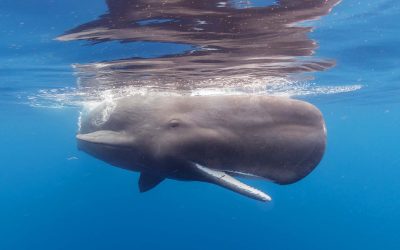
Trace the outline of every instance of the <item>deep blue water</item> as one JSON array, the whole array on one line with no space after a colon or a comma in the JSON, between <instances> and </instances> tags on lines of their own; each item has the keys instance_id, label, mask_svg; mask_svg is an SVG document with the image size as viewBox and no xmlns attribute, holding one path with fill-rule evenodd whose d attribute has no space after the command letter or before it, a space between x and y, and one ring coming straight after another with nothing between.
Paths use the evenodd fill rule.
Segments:
<instances>
[{"instance_id":1,"label":"deep blue water","mask_svg":"<svg viewBox=\"0 0 400 250\"><path fill-rule=\"evenodd\" d=\"M83 42L62 43L54 39L67 30L95 19L106 11L106 4L100 1L16 1L0 0L0 118L0 249L8 250L31 249L283 249L400 249L400 153L400 59L400 3L391 0L343 1L327 15L313 22L316 30L309 35L318 42L317 56L335 59L338 65L326 71L314 73L315 79L311 80L317 87L361 85L361 89L342 93L308 95L303 98L319 107L324 115L328 130L328 147L322 162L309 176L297 183L285 187L262 181L247 181L272 195L273 201L267 204L252 200L215 186L194 182L165 181L158 187L145 194L140 194L137 189L138 174L112 167L77 150L75 139L80 108L68 105L61 108L47 106L49 100L41 100L40 90L75 87L77 80L70 65L121 58L129 51L129 56L154 57L190 50L188 45L165 43L107 43L90 46Z\"/></svg>"}]
</instances>

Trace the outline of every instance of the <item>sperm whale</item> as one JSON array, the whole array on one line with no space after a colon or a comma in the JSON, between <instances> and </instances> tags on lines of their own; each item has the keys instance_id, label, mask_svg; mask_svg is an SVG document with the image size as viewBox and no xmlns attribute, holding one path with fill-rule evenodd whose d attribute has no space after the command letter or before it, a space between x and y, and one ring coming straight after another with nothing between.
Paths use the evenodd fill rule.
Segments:
<instances>
[{"instance_id":1,"label":"sperm whale","mask_svg":"<svg viewBox=\"0 0 400 250\"><path fill-rule=\"evenodd\" d=\"M240 181L237 177L252 177L264 179L280 184L294 183L309 174L319 163L324 153L326 144L326 128L321 112L313 105L303 101L281 97L238 95L236 96L133 96L116 99L111 107L104 103L95 108L82 120L81 128L77 136L78 148L112 165L133 171L140 172L139 189L142 192L148 191L166 179L205 182L215 184L260 201L271 201L271 196Z\"/></svg>"}]
</instances>

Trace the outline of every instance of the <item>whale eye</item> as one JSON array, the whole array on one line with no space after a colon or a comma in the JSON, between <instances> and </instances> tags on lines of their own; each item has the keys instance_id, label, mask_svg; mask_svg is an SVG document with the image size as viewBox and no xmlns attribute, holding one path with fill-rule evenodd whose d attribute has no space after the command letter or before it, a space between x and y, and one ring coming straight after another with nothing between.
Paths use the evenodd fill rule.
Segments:
<instances>
[{"instance_id":1,"label":"whale eye","mask_svg":"<svg viewBox=\"0 0 400 250\"><path fill-rule=\"evenodd\" d=\"M169 127L174 128L176 128L180 126L180 121L177 119L174 119L170 120L168 124L169 124Z\"/></svg>"}]
</instances>

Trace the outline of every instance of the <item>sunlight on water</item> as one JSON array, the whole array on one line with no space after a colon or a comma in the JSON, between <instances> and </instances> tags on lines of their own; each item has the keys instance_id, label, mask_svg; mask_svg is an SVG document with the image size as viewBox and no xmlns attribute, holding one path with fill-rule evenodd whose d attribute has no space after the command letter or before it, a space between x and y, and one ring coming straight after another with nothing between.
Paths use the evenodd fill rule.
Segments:
<instances>
[{"instance_id":1,"label":"sunlight on water","mask_svg":"<svg viewBox=\"0 0 400 250\"><path fill-rule=\"evenodd\" d=\"M166 2L161 6L150 1L146 5L111 0L107 2L108 11L96 19L79 25L58 36L57 41L74 41L81 46L82 57L71 65L76 81L76 87L41 88L37 93L21 94L21 101L35 107L50 107L54 108L91 106L91 104L131 95L235 95L244 94L301 97L339 94L361 89L362 84L344 85L335 83L320 85L314 83L312 73L324 71L335 66L335 60L316 56L318 41L311 39L310 33L315 29L313 22L329 14L340 1L336 0L320 1L230 1L182 2L178 1Z\"/></svg>"},{"instance_id":2,"label":"sunlight on water","mask_svg":"<svg viewBox=\"0 0 400 250\"><path fill-rule=\"evenodd\" d=\"M87 92L83 89L75 88L47 89L40 90L38 94L29 96L29 105L35 107L57 108L70 107L83 107L90 110L102 102L113 103L113 99L129 96L159 95L166 96L180 95L205 96L228 95L245 95L249 94L256 95L265 95L289 97L302 97L324 95L331 95L350 92L360 90L363 86L359 84L349 85L320 86L309 82L296 82L285 79L275 79L272 84L254 84L250 87L246 85L242 87L228 88L204 88L191 91L177 91L160 90L156 91L150 87L142 87L128 86Z\"/></svg>"}]
</instances>

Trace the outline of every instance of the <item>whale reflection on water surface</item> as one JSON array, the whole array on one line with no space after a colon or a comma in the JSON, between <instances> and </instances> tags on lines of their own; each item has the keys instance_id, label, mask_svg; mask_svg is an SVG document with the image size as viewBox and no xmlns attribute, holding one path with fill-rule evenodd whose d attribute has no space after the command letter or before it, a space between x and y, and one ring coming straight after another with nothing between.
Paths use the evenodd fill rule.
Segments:
<instances>
[{"instance_id":1,"label":"whale reflection on water surface","mask_svg":"<svg viewBox=\"0 0 400 250\"><path fill-rule=\"evenodd\" d=\"M57 38L62 41L86 40L92 45L116 41L124 44L138 41L157 42L192 45L192 50L178 54L153 58L141 58L135 57L134 51L127 51L126 58L74 65L79 79L80 87L89 89L133 86L150 88L156 90L175 90L179 92L207 88L261 87L297 73L320 71L334 66L334 61L318 59L313 55L318 44L308 36L314 27L308 26L303 22L316 19L329 13L338 0L282 0L266 6L253 6L250 1L240 7L233 1L206 0L202 1L183 0L169 1L139 0L106 0L108 11L96 20L80 25Z\"/></svg>"}]
</instances>

